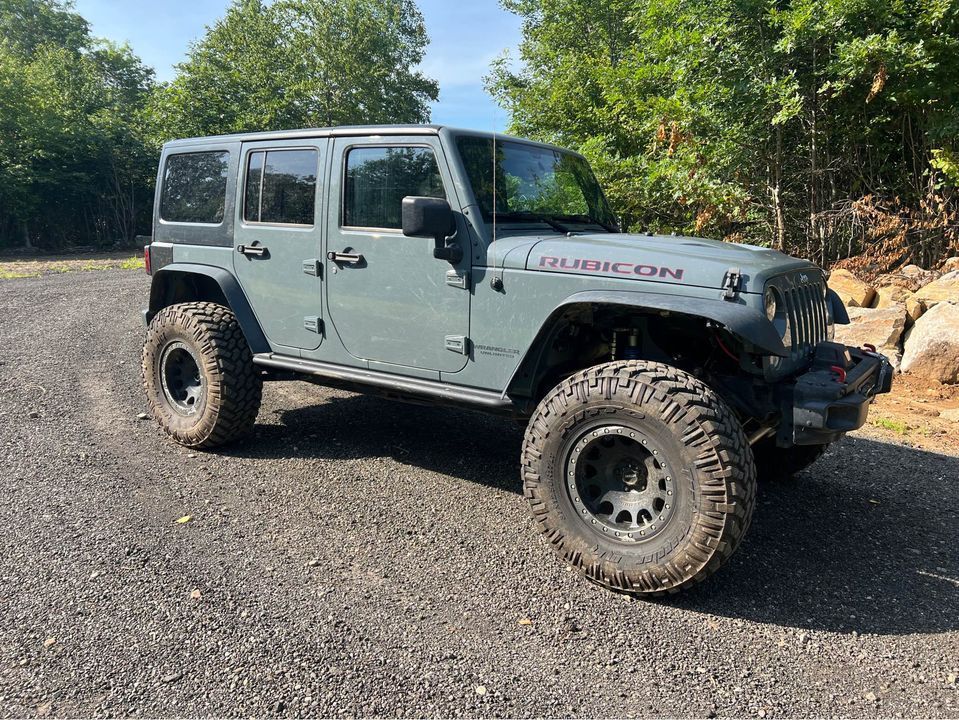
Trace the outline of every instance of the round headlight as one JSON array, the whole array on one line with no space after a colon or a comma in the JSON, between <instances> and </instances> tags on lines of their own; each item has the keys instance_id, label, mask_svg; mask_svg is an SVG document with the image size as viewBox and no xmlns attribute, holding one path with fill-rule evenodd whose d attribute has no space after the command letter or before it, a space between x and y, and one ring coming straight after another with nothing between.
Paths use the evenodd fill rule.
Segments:
<instances>
[{"instance_id":1,"label":"round headlight","mask_svg":"<svg viewBox=\"0 0 959 720\"><path fill-rule=\"evenodd\" d=\"M776 317L778 309L777 294L773 288L767 288L764 295L765 311L766 316L769 321L773 321Z\"/></svg>"}]
</instances>

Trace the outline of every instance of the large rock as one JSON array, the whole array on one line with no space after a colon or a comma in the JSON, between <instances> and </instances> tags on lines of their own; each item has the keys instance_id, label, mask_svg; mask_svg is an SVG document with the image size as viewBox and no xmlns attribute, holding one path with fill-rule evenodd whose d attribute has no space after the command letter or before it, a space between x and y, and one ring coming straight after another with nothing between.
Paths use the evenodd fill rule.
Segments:
<instances>
[{"instance_id":1,"label":"large rock","mask_svg":"<svg viewBox=\"0 0 959 720\"><path fill-rule=\"evenodd\" d=\"M901 366L901 370L925 379L950 384L959 382L959 304L948 302L940 302L923 314L905 335L904 350Z\"/></svg>"},{"instance_id":2,"label":"large rock","mask_svg":"<svg viewBox=\"0 0 959 720\"><path fill-rule=\"evenodd\" d=\"M830 289L836 292L846 307L869 307L875 295L875 291L873 287L861 281L850 271L843 269L837 269L831 272L828 283Z\"/></svg>"},{"instance_id":3,"label":"large rock","mask_svg":"<svg viewBox=\"0 0 959 720\"><path fill-rule=\"evenodd\" d=\"M927 310L943 302L959 302L959 270L955 270L944 275L938 279L920 288L915 294L916 299L922 302Z\"/></svg>"},{"instance_id":4,"label":"large rock","mask_svg":"<svg viewBox=\"0 0 959 720\"><path fill-rule=\"evenodd\" d=\"M907 287L913 292L939 278L942 273L934 270L926 270L917 265L912 264L902 267L898 271L882 277L883 278L889 278L892 283L901 285ZM880 279L876 284L884 284L884 280Z\"/></svg>"},{"instance_id":5,"label":"large rock","mask_svg":"<svg viewBox=\"0 0 959 720\"><path fill-rule=\"evenodd\" d=\"M894 366L898 367L901 354L899 343L906 327L906 311L904 305L898 304L879 309L859 308L848 308L850 323L846 325L836 325L836 341L856 347L861 347L867 343L876 346L877 350L888 357Z\"/></svg>"},{"instance_id":6,"label":"large rock","mask_svg":"<svg viewBox=\"0 0 959 720\"><path fill-rule=\"evenodd\" d=\"M916 265L907 265L894 272L879 276L874 283L876 294L870 307L885 308L897 303L906 305L911 322L921 315L925 308L921 301L917 299L910 304L910 298L917 290L935 281L940 277L941 273L933 270L926 270Z\"/></svg>"},{"instance_id":7,"label":"large rock","mask_svg":"<svg viewBox=\"0 0 959 720\"><path fill-rule=\"evenodd\" d=\"M912 322L916 321L926 310L924 303L913 294L906 299L905 305L907 314Z\"/></svg>"},{"instance_id":8,"label":"large rock","mask_svg":"<svg viewBox=\"0 0 959 720\"><path fill-rule=\"evenodd\" d=\"M889 283L891 284L880 285L876 287L876 298L872 304L875 308L886 308L896 304L904 305L908 299L913 295L913 291L903 285Z\"/></svg>"},{"instance_id":9,"label":"large rock","mask_svg":"<svg viewBox=\"0 0 959 720\"><path fill-rule=\"evenodd\" d=\"M959 270L959 256L951 257L946 259L943 264L941 269L943 274L958 270Z\"/></svg>"}]
</instances>

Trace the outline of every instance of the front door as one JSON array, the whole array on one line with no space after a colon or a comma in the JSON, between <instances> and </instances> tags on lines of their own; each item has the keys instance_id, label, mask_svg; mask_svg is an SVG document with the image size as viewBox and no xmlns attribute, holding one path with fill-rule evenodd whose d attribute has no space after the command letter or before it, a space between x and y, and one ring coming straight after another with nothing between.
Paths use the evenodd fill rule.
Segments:
<instances>
[{"instance_id":1,"label":"front door","mask_svg":"<svg viewBox=\"0 0 959 720\"><path fill-rule=\"evenodd\" d=\"M320 239L322 227L321 189L319 179L323 176L327 139L306 140L245 143L242 150L236 207L234 269L240 283L268 339L276 350L295 353L300 349L316 349L322 340Z\"/></svg>"},{"instance_id":2,"label":"front door","mask_svg":"<svg viewBox=\"0 0 959 720\"><path fill-rule=\"evenodd\" d=\"M467 363L470 292L468 274L471 252L462 218L457 218L459 240L464 246L463 259L456 268L432 255L434 240L404 236L401 229L401 201L406 196L445 197L453 201L451 178L436 137L340 138L334 140L326 266L326 286L330 319L343 345L355 358L430 371L456 372Z\"/></svg>"}]
</instances>

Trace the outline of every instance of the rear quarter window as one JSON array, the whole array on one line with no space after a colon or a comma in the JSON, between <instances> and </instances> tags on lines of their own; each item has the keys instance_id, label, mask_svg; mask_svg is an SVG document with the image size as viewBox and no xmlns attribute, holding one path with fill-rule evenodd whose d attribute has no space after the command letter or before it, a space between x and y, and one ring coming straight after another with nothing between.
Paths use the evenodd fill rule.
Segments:
<instances>
[{"instance_id":1,"label":"rear quarter window","mask_svg":"<svg viewBox=\"0 0 959 720\"><path fill-rule=\"evenodd\" d=\"M160 218L167 222L219 225L224 220L229 162L229 151L213 151L173 154L167 157L163 176L160 205Z\"/></svg>"}]
</instances>

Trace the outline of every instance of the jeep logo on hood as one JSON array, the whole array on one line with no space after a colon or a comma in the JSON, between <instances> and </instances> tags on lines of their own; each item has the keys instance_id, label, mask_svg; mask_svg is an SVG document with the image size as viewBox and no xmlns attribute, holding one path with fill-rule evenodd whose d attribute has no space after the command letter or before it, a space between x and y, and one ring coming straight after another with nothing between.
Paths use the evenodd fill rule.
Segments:
<instances>
[{"instance_id":1,"label":"jeep logo on hood","mask_svg":"<svg viewBox=\"0 0 959 720\"><path fill-rule=\"evenodd\" d=\"M648 277L670 278L676 280L682 280L684 273L684 269L644 264L637 264L629 262L614 262L591 259L548 256L542 256L539 260L539 268L562 270L575 270L599 273L607 273Z\"/></svg>"}]
</instances>

